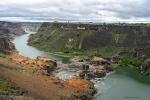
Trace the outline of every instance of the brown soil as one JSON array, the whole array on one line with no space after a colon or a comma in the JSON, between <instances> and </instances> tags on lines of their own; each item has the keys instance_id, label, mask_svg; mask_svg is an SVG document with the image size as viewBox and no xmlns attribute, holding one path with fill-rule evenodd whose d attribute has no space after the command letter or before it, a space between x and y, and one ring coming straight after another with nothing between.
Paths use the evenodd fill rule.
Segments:
<instances>
[{"instance_id":1,"label":"brown soil","mask_svg":"<svg viewBox=\"0 0 150 100\"><path fill-rule=\"evenodd\" d=\"M81 97L85 95L88 95L88 98L91 98L94 93L94 87L92 83L88 81L79 79L72 79L67 81L63 81L55 77L48 77L48 76L23 73L24 70L26 70L26 68L20 66L13 63L9 61L5 58L0 58L0 76L8 80L14 85L24 91L26 95L32 96L38 99L43 100L81 100Z\"/></svg>"}]
</instances>

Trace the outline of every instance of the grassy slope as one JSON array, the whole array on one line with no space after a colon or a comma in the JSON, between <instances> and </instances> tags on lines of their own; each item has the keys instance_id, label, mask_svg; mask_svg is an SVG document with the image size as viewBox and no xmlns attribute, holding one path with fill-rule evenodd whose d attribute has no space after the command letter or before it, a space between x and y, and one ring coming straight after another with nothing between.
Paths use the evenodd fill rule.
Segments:
<instances>
[{"instance_id":1,"label":"grassy slope","mask_svg":"<svg viewBox=\"0 0 150 100\"><path fill-rule=\"evenodd\" d=\"M0 95L18 95L19 91L6 80L4 79L3 78L0 74ZM9 62L7 61L1 61L2 58L0 58L0 67L1 67L5 65L9 64ZM0 53L0 56L2 57L6 56L4 54Z\"/></svg>"},{"instance_id":2,"label":"grassy slope","mask_svg":"<svg viewBox=\"0 0 150 100\"><path fill-rule=\"evenodd\" d=\"M89 35L94 31L81 31L77 32L71 31L73 32L69 31L65 31L57 28L53 28L53 29L47 31L45 28L45 31L39 32L36 34L32 36L32 39L34 40L30 41L29 41L31 45L32 45L40 49L46 50L47 51L51 50L51 51L55 50L54 51L57 49L58 50L63 50L65 49L65 45L67 42L69 38L73 38L75 40L75 44L73 44L73 49L79 49L80 44L81 45L84 38L84 37ZM38 42L37 44L37 41L41 41L43 42Z\"/></svg>"},{"instance_id":3,"label":"grassy slope","mask_svg":"<svg viewBox=\"0 0 150 100\"><path fill-rule=\"evenodd\" d=\"M119 47L107 46L103 48L97 48L81 49L82 47L82 43L85 37L90 37L90 35L95 33L97 31L92 30L80 31L67 31L57 28L43 28L43 30L38 32L37 34L32 35L29 41L29 44L41 50L46 51L53 53L57 54L55 55L68 56L86 56L90 55L94 53L102 54L104 56L110 56L119 52L125 48ZM65 44L66 44L69 38L73 38L75 41L75 42L73 45L72 43L73 47L72 49L65 48Z\"/></svg>"},{"instance_id":4,"label":"grassy slope","mask_svg":"<svg viewBox=\"0 0 150 100\"><path fill-rule=\"evenodd\" d=\"M17 90L10 84L8 84L10 83L5 80L1 79L0 80L0 94L6 95L10 95L18 93L17 92Z\"/></svg>"},{"instance_id":5,"label":"grassy slope","mask_svg":"<svg viewBox=\"0 0 150 100\"><path fill-rule=\"evenodd\" d=\"M143 83L150 84L150 76L144 75L146 74L141 74L139 71L139 66L141 65L142 61L139 60L134 58L126 58L124 59L120 62L118 68L117 66L117 70L116 70L118 74L121 74L126 75L138 81Z\"/></svg>"},{"instance_id":6,"label":"grassy slope","mask_svg":"<svg viewBox=\"0 0 150 100\"><path fill-rule=\"evenodd\" d=\"M81 49L84 38L92 36L90 35L96 32L95 31L89 30L77 32L75 36L73 36L76 41L76 44L73 49L66 49L65 47L65 43L69 37L71 35L69 34L74 34L74 32L66 31L59 29L56 28L54 29L45 28L44 31L40 32L39 32L32 37L33 39L38 37L43 36L48 37L46 42L44 41L41 43L35 43L37 42L30 44L42 50L55 53L57 55L66 56L68 57L79 56L79 58L86 58L86 57L95 53L100 54L107 57L107 56L111 56L117 54L122 51L125 50L129 51L128 52L132 51L132 48L125 48L117 46L112 46L108 45L102 48L97 48ZM121 61L119 67L117 68L117 72L123 74L124 74L133 78L141 82L147 83L150 84L150 77L145 75L141 75L138 69L137 68L141 65L137 61L131 58L132 59L128 59L130 60L122 59L126 61ZM126 36L128 35L126 34L122 34L110 32L111 33L107 33L112 36L112 37L116 44L117 43L121 43L127 39L125 38L130 38ZM48 29L50 30L47 30ZM139 64L136 64L137 63Z\"/></svg>"}]
</instances>

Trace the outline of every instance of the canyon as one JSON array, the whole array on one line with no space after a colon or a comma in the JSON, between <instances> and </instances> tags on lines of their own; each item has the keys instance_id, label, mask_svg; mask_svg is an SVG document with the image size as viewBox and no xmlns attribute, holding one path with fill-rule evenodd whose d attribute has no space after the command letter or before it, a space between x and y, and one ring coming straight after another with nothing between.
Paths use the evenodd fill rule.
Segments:
<instances>
[{"instance_id":1,"label":"canyon","mask_svg":"<svg viewBox=\"0 0 150 100\"><path fill-rule=\"evenodd\" d=\"M0 42L1 46L0 68L1 72L0 74L3 78L8 80L13 85L20 88L23 98L35 99L58 100L90 100L93 98L96 100L103 98L103 100L108 100L109 96L106 97L107 94L103 94L106 87L103 87L105 80L107 85L109 81L111 81L108 87L113 85L113 81L117 86L110 91L118 91L120 87L121 89L124 81L126 87L125 90L125 94L128 95L129 84L132 86L139 86L142 91L144 87L148 88L144 91L149 91L149 86L142 84L136 82L129 78L129 79L125 77L114 74L109 76L108 75L115 71L123 73L127 71L132 73L132 68L137 67L133 72L138 72L140 78L142 72L142 78L148 80L145 82L149 81L149 61L150 54L149 41L149 24L93 24L71 23L17 23L17 28L19 31L23 29L22 34L14 31L11 33L9 23L5 22L9 28L4 30L9 30L10 32L4 34L4 31L1 31L2 36L9 34L13 34L8 37L6 37ZM56 58L60 58L62 57L69 57L67 62L64 62ZM133 88L133 91L139 95L140 93L137 88ZM107 95L114 97L115 93L111 92L111 93ZM39 52L36 48L48 52ZM148 98L148 96L143 97L144 93L141 93L142 98ZM30 46L26 49L23 48L27 46L27 42ZM135 60L124 59L130 57ZM28 49L30 53L24 53L20 51L28 52L27 49ZM16 38L13 40L13 43L11 42L11 38ZM63 77L66 73L67 75L66 79ZM119 94L118 96L123 96L123 94ZM138 58L138 62L136 62L136 58ZM28 33L33 30L33 33ZM106 53L110 54L102 55ZM95 87L98 85L100 87ZM30 47L32 46L37 48ZM22 45L18 44L22 43ZM100 50L104 48L104 50ZM118 81L122 80L122 82Z\"/></svg>"},{"instance_id":2,"label":"canyon","mask_svg":"<svg viewBox=\"0 0 150 100\"><path fill-rule=\"evenodd\" d=\"M77 49L82 50L98 48L102 48L110 46L116 47L140 47L138 48L146 47L150 45L150 39L149 41L150 35L150 31L149 33L150 26L146 24L97 24L89 24L67 23L43 23L36 34L32 35L31 36L29 40L29 44L36 47L40 49L46 50L55 51L66 49Z\"/></svg>"},{"instance_id":3,"label":"canyon","mask_svg":"<svg viewBox=\"0 0 150 100\"><path fill-rule=\"evenodd\" d=\"M54 76L50 76L47 74L50 74L57 66L57 65L56 61L50 60L49 58L39 57L35 58L37 59L33 59L19 55L17 49L16 51L14 44L9 40L15 35L20 35L25 33L25 31L30 31L34 29L35 28L28 28L23 23L23 28L21 26L16 28L20 31L25 27L26 27L26 30L18 34L18 31L14 31L14 25L19 25L14 23L13 22L12 28L10 23L5 22L4 24L2 21L2 26L1 26L3 29L3 23L6 28L4 29L11 32L9 33L1 31L1 36L9 35L9 37L6 36L5 38L1 40L0 44L1 49L0 66L0 75L2 79L6 80L11 84L17 88L19 88L19 91L22 91L19 95L14 93L13 96L10 92L11 95L4 94L0 96L0 99L8 99L6 98L20 100L19 98L22 98L22 100L26 100L26 99L30 100L39 99L50 100L50 99L54 100L58 100L63 99L61 100L72 99L76 100L87 99L92 99L92 97L96 92L96 91L92 82L78 78L75 78L69 79L65 81L58 78ZM25 96L21 94L29 95ZM0 91L0 92L4 92L2 91Z\"/></svg>"}]
</instances>

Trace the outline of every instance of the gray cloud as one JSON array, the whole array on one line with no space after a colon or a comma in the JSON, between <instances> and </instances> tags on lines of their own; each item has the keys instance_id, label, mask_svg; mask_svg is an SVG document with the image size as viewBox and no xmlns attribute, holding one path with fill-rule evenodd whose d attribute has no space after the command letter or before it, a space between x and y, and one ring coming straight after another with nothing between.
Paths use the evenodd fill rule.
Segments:
<instances>
[{"instance_id":1,"label":"gray cloud","mask_svg":"<svg viewBox=\"0 0 150 100\"><path fill-rule=\"evenodd\" d=\"M0 20L17 20L17 16L20 20L47 20L45 21L54 20L64 20L83 21L100 21L98 22L105 21L143 21L149 21L150 17L150 9L149 7L150 1L148 0L102 0L6 0L2 2L0 2Z\"/></svg>"}]
</instances>

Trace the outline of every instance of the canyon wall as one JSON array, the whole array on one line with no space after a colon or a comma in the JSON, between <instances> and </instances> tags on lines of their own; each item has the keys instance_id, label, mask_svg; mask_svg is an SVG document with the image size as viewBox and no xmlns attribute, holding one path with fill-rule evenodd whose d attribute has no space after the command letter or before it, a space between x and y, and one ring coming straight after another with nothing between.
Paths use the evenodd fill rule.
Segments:
<instances>
[{"instance_id":1,"label":"canyon wall","mask_svg":"<svg viewBox=\"0 0 150 100\"><path fill-rule=\"evenodd\" d=\"M20 35L25 33L21 26L21 23L17 23L7 22L1 22L0 20L0 52L5 53L9 53L15 51L15 46L10 41L14 35Z\"/></svg>"},{"instance_id":2,"label":"canyon wall","mask_svg":"<svg viewBox=\"0 0 150 100\"><path fill-rule=\"evenodd\" d=\"M49 50L53 50L72 49L83 49L102 48L107 46L122 47L131 47L129 48L139 47L141 48L146 47L150 45L150 25L148 24L98 24L100 25L93 24L65 23L43 23L39 30L37 34L32 35L29 40L29 44L41 49L49 51Z\"/></svg>"}]
</instances>

